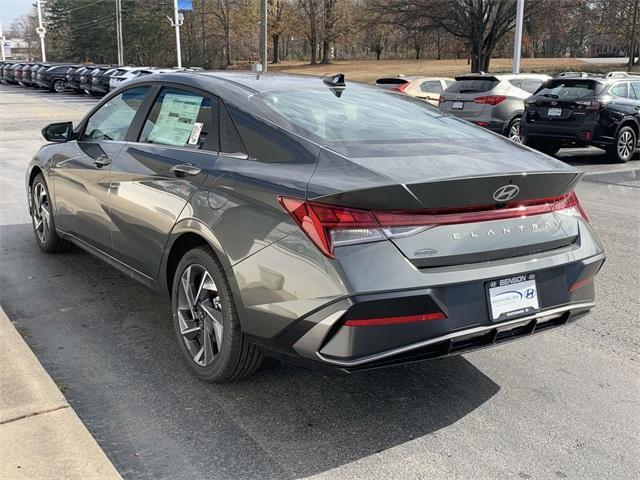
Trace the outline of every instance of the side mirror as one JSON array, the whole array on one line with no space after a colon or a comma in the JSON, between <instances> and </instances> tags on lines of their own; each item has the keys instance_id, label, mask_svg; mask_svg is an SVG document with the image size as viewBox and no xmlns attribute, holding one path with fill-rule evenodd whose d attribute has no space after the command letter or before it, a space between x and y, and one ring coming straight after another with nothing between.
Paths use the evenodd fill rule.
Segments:
<instances>
[{"instance_id":1,"label":"side mirror","mask_svg":"<svg viewBox=\"0 0 640 480\"><path fill-rule=\"evenodd\" d=\"M72 122L61 122L59 123L53 123L48 125L42 129L42 134L45 139L50 142L63 143L73 139L73 126Z\"/></svg>"}]
</instances>

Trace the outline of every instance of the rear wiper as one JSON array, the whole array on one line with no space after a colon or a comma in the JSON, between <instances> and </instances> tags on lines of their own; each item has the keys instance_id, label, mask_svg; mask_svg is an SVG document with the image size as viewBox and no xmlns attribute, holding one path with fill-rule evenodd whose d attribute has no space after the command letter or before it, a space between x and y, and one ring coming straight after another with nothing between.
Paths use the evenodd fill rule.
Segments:
<instances>
[{"instance_id":1,"label":"rear wiper","mask_svg":"<svg viewBox=\"0 0 640 480\"><path fill-rule=\"evenodd\" d=\"M479 90L475 90L471 89L472 90L466 90L462 89L458 92L461 93L476 93L480 92Z\"/></svg>"},{"instance_id":2,"label":"rear wiper","mask_svg":"<svg viewBox=\"0 0 640 480\"><path fill-rule=\"evenodd\" d=\"M552 94L541 94L540 96L548 98L558 99L559 97L558 95Z\"/></svg>"}]
</instances>

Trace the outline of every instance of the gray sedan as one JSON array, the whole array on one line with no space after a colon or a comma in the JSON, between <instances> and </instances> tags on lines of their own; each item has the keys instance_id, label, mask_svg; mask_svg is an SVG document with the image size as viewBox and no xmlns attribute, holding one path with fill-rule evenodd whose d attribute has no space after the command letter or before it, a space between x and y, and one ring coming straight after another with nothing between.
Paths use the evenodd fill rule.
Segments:
<instances>
[{"instance_id":1,"label":"gray sedan","mask_svg":"<svg viewBox=\"0 0 640 480\"><path fill-rule=\"evenodd\" d=\"M129 81L102 100L75 128L69 123L51 124L42 131L47 141L27 168L26 179L35 240L42 251L55 254L76 244L145 285L171 296L175 334L186 362L200 379L217 382L235 380L255 372L265 354L279 354L351 372L443 356L492 345L555 328L582 317L594 306L594 277L605 259L602 247L574 191L581 173L558 161L497 136L410 97L364 85L347 84L341 74L328 79L243 73L182 72L150 75Z\"/></svg>"}]
</instances>

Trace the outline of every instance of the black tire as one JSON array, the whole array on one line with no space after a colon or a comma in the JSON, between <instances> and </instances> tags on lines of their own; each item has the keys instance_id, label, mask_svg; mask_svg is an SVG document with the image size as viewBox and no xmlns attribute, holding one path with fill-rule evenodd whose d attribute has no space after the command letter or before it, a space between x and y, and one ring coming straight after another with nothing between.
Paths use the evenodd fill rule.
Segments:
<instances>
[{"instance_id":1,"label":"black tire","mask_svg":"<svg viewBox=\"0 0 640 480\"><path fill-rule=\"evenodd\" d=\"M520 131L520 126L521 118L516 116L509 124L506 133L507 138L516 143L523 143L522 138Z\"/></svg>"},{"instance_id":2,"label":"black tire","mask_svg":"<svg viewBox=\"0 0 640 480\"><path fill-rule=\"evenodd\" d=\"M45 180L42 174L38 174L35 178L31 186L31 209L32 225L38 246L44 253L59 253L67 251L72 247L71 243L59 237L55 228L55 222L51 207L49 191ZM48 211L48 215L44 214L43 204ZM41 194L44 190L45 197L43 198Z\"/></svg>"},{"instance_id":3,"label":"black tire","mask_svg":"<svg viewBox=\"0 0 640 480\"><path fill-rule=\"evenodd\" d=\"M629 126L624 126L619 129L615 139L614 143L607 148L608 157L611 162L620 163L625 163L632 159L636 150L637 140L637 136L633 128Z\"/></svg>"},{"instance_id":4,"label":"black tire","mask_svg":"<svg viewBox=\"0 0 640 480\"><path fill-rule=\"evenodd\" d=\"M66 83L64 80L58 79L53 82L52 87L52 91L59 94L64 92L66 87Z\"/></svg>"},{"instance_id":5,"label":"black tire","mask_svg":"<svg viewBox=\"0 0 640 480\"><path fill-rule=\"evenodd\" d=\"M554 155L558 152L561 147L561 143L553 140L538 138L525 138L522 142L526 145L550 156Z\"/></svg>"},{"instance_id":6,"label":"black tire","mask_svg":"<svg viewBox=\"0 0 640 480\"><path fill-rule=\"evenodd\" d=\"M260 349L246 338L241 329L240 321L233 295L224 271L213 251L206 245L189 250L181 259L176 269L172 287L172 308L174 329L182 357L195 375L202 380L212 383L222 383L238 380L255 372L261 364L263 359ZM200 336L188 341L184 331L184 317L178 317L185 314L193 320L192 310L183 305L179 308L181 299L185 299L182 281L189 267L196 268L204 268L212 277L216 289L213 301L222 315L221 347L213 340L217 350L210 364L204 365L197 363L194 353L199 347L198 343L203 344ZM196 294L196 302L203 297ZM202 325L203 319L194 321ZM206 329L201 329L202 336Z\"/></svg>"}]
</instances>

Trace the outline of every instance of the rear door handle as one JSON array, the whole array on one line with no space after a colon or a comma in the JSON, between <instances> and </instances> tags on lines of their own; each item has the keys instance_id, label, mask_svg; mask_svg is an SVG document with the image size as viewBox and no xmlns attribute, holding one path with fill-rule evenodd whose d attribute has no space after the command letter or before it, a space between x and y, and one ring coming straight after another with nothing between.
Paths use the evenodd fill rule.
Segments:
<instances>
[{"instance_id":1,"label":"rear door handle","mask_svg":"<svg viewBox=\"0 0 640 480\"><path fill-rule=\"evenodd\" d=\"M187 175L192 175L190 176L198 175L202 170L198 167L192 164L178 164L170 168L170 172L171 172L177 177L183 177Z\"/></svg>"},{"instance_id":2,"label":"rear door handle","mask_svg":"<svg viewBox=\"0 0 640 480\"><path fill-rule=\"evenodd\" d=\"M97 157L96 157L93 162L96 167L101 168L105 166L108 166L111 162L111 160L105 155L101 155Z\"/></svg>"}]
</instances>

